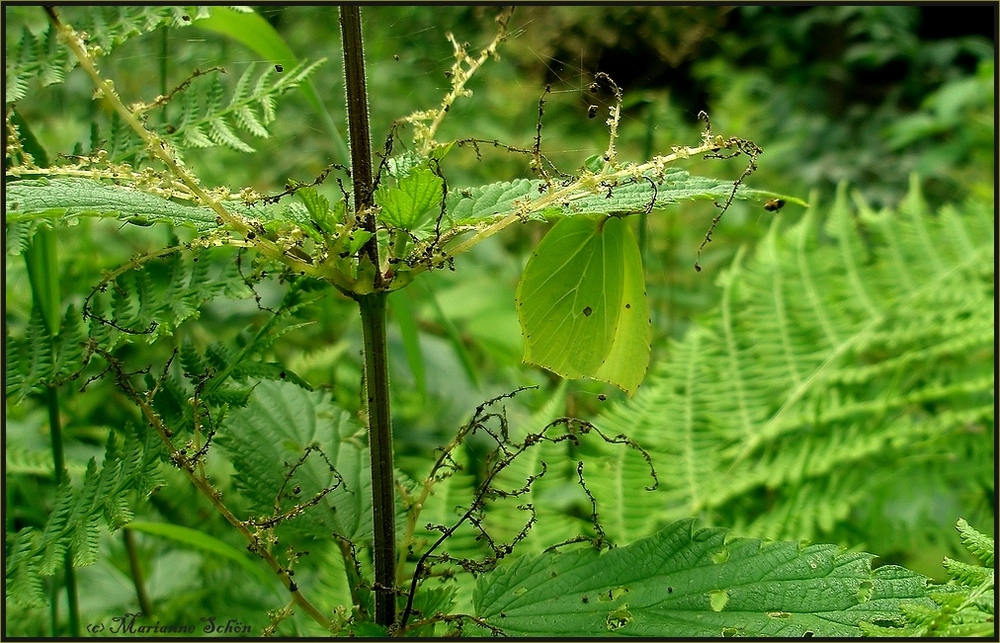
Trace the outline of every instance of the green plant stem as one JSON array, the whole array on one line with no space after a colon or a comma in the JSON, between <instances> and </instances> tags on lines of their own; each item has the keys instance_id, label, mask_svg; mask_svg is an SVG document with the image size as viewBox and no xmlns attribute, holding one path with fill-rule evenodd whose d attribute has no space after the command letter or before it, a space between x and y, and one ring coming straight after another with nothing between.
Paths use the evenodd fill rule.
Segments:
<instances>
[{"instance_id":1,"label":"green plant stem","mask_svg":"<svg viewBox=\"0 0 1000 643\"><path fill-rule=\"evenodd\" d=\"M148 617L153 614L153 609L148 594L146 590L133 530L129 529L121 529L126 551L128 557L131 575L136 589L136 593L140 609L144 616Z\"/></svg>"},{"instance_id":2,"label":"green plant stem","mask_svg":"<svg viewBox=\"0 0 1000 643\"><path fill-rule=\"evenodd\" d=\"M356 296L362 320L364 344L366 406L368 421L373 499L375 590L375 619L378 624L389 628L395 620L395 518L392 433L390 417L386 330L386 293L379 261L373 202L374 180L372 170L369 117L364 63L360 8L356 6L342 6L340 11L345 67L345 84L347 99L355 210L361 225L373 235L362 250L361 264L370 261L373 271L373 292Z\"/></svg>"},{"instance_id":3,"label":"green plant stem","mask_svg":"<svg viewBox=\"0 0 1000 643\"><path fill-rule=\"evenodd\" d=\"M377 292L358 297L362 320L364 343L366 404L369 424L369 441L372 477L374 538L376 622L388 628L395 619L395 525L393 471L393 449L390 416L386 332L386 292Z\"/></svg>"},{"instance_id":4,"label":"green plant stem","mask_svg":"<svg viewBox=\"0 0 1000 643\"><path fill-rule=\"evenodd\" d=\"M46 394L51 438L54 470L54 480L58 488L65 480L65 467L61 426L59 415L59 402L57 389L53 386L47 386ZM77 587L71 552L67 551L64 557L64 580L67 594L69 627L71 636L80 637L79 607ZM56 624L53 623L54 634ZM56 615L55 608L52 615ZM51 351L55 352L54 345Z\"/></svg>"}]
</instances>

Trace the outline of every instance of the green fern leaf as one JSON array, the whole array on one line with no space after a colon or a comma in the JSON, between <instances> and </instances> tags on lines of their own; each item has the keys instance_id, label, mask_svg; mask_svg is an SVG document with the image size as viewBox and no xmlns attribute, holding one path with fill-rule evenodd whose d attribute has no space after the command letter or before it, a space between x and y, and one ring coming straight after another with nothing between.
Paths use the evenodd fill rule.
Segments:
<instances>
[{"instance_id":1,"label":"green fern leaf","mask_svg":"<svg viewBox=\"0 0 1000 643\"><path fill-rule=\"evenodd\" d=\"M431 525L447 528L456 524L468 508L476 493L476 481L470 458L460 447L454 454L454 462L458 469L439 471L437 480L433 485L431 493L419 511L417 523L420 527L415 532L414 554L418 556L441 537L441 530L429 530L424 526ZM481 538L477 538L479 532L467 521L435 551L435 555L448 554L454 559L464 559L482 560L487 555L488 551Z\"/></svg>"},{"instance_id":2,"label":"green fern leaf","mask_svg":"<svg viewBox=\"0 0 1000 643\"><path fill-rule=\"evenodd\" d=\"M154 31L162 26L185 27L192 23L192 17L183 7L160 7L67 5L58 8L64 21L74 26L78 32L87 32L90 38L88 45L93 55L106 55L132 38ZM6 89L5 100L7 104L21 100L26 95L31 80L37 78L42 86L63 82L67 74L78 62L57 39L55 30L50 26L43 33L36 36L23 27L21 39L8 38L5 60ZM199 8L194 19L207 16L207 8Z\"/></svg>"},{"instance_id":3,"label":"green fern leaf","mask_svg":"<svg viewBox=\"0 0 1000 643\"><path fill-rule=\"evenodd\" d=\"M170 133L165 130L160 134L179 148L222 146L245 153L252 153L255 149L239 138L236 128L262 138L269 136L266 126L275 120L276 99L305 81L326 59L311 62L303 62L277 77L272 67L266 67L254 84L252 78L258 67L252 64L241 74L229 99L225 100L226 91L218 75L199 76L180 96L182 108L180 121Z\"/></svg>"},{"instance_id":4,"label":"green fern leaf","mask_svg":"<svg viewBox=\"0 0 1000 643\"><path fill-rule=\"evenodd\" d=\"M108 526L115 530L130 513L122 505L131 497L144 498L161 484L159 470L161 448L151 431L139 436L114 432L109 435L107 449L101 467L92 459L80 484L65 483L57 490L54 508L42 532L28 529L18 532L16 554L7 559L7 577L15 580L8 584L7 601L37 603L38 596L31 582L24 579L29 576L51 576L62 566L66 551L70 553L74 566L93 564L98 553L100 520L102 516L115 518ZM26 592L22 597L18 591Z\"/></svg>"},{"instance_id":5,"label":"green fern leaf","mask_svg":"<svg viewBox=\"0 0 1000 643\"><path fill-rule=\"evenodd\" d=\"M543 441L529 448L495 476L493 487L509 493L523 488L531 477L544 473L532 483L528 493L514 497L494 499L487 506L485 525L494 540L507 543L515 540L533 514L519 507L532 506L537 522L519 544L517 552L541 552L546 548L571 539L586 531L587 523L578 517L588 514L590 509L586 495L578 483L575 461L566 442L555 444ZM528 435L539 433L550 423L563 415L566 387L564 382L536 413L524 419L513 414L509 423L508 436L512 443L523 443ZM602 485L590 485L595 488Z\"/></svg>"},{"instance_id":6,"label":"green fern leaf","mask_svg":"<svg viewBox=\"0 0 1000 643\"><path fill-rule=\"evenodd\" d=\"M25 336L21 339L8 337L5 379L5 394L11 404L21 404L28 395L40 392L44 386L56 385L83 367L84 326L80 315L72 305L63 317L60 335L53 337L49 335L37 311L33 311Z\"/></svg>"},{"instance_id":7,"label":"green fern leaf","mask_svg":"<svg viewBox=\"0 0 1000 643\"><path fill-rule=\"evenodd\" d=\"M982 561L985 566L990 567L994 567L994 539L987 536L977 531L964 519L960 519L957 524L957 529L961 535L963 543L970 552Z\"/></svg>"},{"instance_id":8,"label":"green fern leaf","mask_svg":"<svg viewBox=\"0 0 1000 643\"><path fill-rule=\"evenodd\" d=\"M975 530L963 519L959 519L957 527L969 551L987 562L985 567L971 565L945 558L944 565L952 579L946 584L929 586L927 593L933 601L932 605L908 603L902 605L905 621L901 627L888 627L862 622L862 631L869 636L951 637L985 637L992 638L996 637L995 614L995 596L993 560L993 539Z\"/></svg>"},{"instance_id":9,"label":"green fern leaf","mask_svg":"<svg viewBox=\"0 0 1000 643\"><path fill-rule=\"evenodd\" d=\"M8 608L13 604L25 607L43 607L46 603L46 598L42 576L37 571L36 566L32 564L32 555L40 549L38 544L40 532L34 529L28 528L20 530L14 537L14 543L10 550L10 555L7 559L7 569L5 586Z\"/></svg>"}]
</instances>

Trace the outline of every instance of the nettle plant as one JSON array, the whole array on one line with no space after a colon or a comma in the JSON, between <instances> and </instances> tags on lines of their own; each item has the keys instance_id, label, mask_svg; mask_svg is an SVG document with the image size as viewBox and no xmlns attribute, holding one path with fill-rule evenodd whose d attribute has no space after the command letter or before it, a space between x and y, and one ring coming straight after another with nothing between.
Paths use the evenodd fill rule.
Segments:
<instances>
[{"instance_id":1,"label":"nettle plant","mask_svg":"<svg viewBox=\"0 0 1000 643\"><path fill-rule=\"evenodd\" d=\"M247 68L227 99L217 70L199 70L173 92L129 105L95 63L115 45L162 26L183 27L210 14L167 8L100 8L89 31L74 28L49 8L50 29L41 37L28 33L8 63L6 222L8 254L25 256L34 306L24 337L10 344L7 369L8 404L39 395L47 401L58 492L44 526L7 534L7 602L22 617L60 598L54 575L62 572L72 634L80 631L74 568L93 563L100 554L100 524L174 539L234 561L266 585L277 578L287 591L284 602L268 612L263 633L390 635L488 634L585 636L854 635L902 623L901 601L936 615L922 576L891 565L872 570L871 555L818 545L731 538L723 528L698 529L686 518L626 543L627 528L605 529L602 511L628 518L629 504L606 508L608 483L588 477L583 459L570 465L590 508L586 527L541 550L518 551L544 524L546 509L532 493L552 465L554 444L617 454L614 489L635 481L628 494L652 493L675 464L657 459L632 435L544 409L528 426L514 426L503 407L520 389L483 402L442 448L422 479L411 479L393 467L386 298L430 270L457 269L456 258L504 229L529 221L553 222L524 269L515 299L529 362L567 378L596 377L634 394L648 369L651 336L642 265L629 217L686 200L711 200L720 208L702 244L735 198L775 208L800 200L744 186L762 150L751 141L713 133L707 117L701 141L639 163L622 162L615 149L623 93L608 75L596 73L593 87L612 91L608 147L574 174L558 170L542 153L543 93L533 147L521 148L490 139L437 140L439 126L470 80L506 38L510 12L500 13L496 38L475 56L455 40L450 89L438 108L399 119L378 155L371 148L359 8L341 8L351 167L333 165L312 183L290 181L281 194L263 195L249 188L205 188L184 150L217 145L251 153L238 131L266 137L280 95L304 83L321 62ZM332 291L357 303L363 330L363 423L268 354L278 338L296 328L294 313ZM64 311L59 293L56 229L84 217L115 218L131 226L174 225L173 242L109 270L79 305ZM90 151L50 161L13 105L29 94L31 78L56 83L78 64L95 86L95 98L113 112L110 131ZM58 388L81 379L83 391L105 379L138 411L134 424L111 428L103 461L70 480L62 454ZM238 532L250 554L264 561L273 577L232 546L188 525L132 521L138 502L170 492L162 466L168 462ZM171 341L213 299L253 296L263 311L259 287L279 284L283 297L267 322L228 342ZM522 155L537 177L455 189L447 179L448 154L461 146ZM704 179L674 167L678 160L747 157L747 169L737 180ZM130 347L167 346L158 363L132 364ZM489 446L486 460L474 474L463 445L474 439ZM180 118L154 126L149 116L168 104L181 104ZM233 486L222 495L220 459L232 466ZM324 180L337 182L339 198L331 200L318 189ZM412 133L412 147L396 152L405 131ZM979 538L977 554L993 550Z\"/></svg>"}]
</instances>

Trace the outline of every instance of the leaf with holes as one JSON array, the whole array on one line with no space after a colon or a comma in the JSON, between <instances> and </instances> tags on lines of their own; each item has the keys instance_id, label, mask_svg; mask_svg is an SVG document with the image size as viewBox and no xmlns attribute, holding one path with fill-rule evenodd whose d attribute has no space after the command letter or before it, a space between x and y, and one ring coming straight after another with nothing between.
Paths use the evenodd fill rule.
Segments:
<instances>
[{"instance_id":1,"label":"leaf with holes","mask_svg":"<svg viewBox=\"0 0 1000 643\"><path fill-rule=\"evenodd\" d=\"M549 637L639 636L644 637L721 637L725 636L832 637L861 636L861 622L897 622L901 619L900 604L909 600L926 606L925 577L889 564L872 571L872 554L839 551L836 545L762 541L732 537L722 528L695 529L690 519L673 523L652 536L600 553L594 547L576 551L552 551L524 557L479 578L473 600L477 615L510 636Z\"/></svg>"},{"instance_id":2,"label":"leaf with holes","mask_svg":"<svg viewBox=\"0 0 1000 643\"><path fill-rule=\"evenodd\" d=\"M649 362L651 334L641 261L637 243L626 222L618 217L571 217L558 222L547 234L529 260L517 290L517 308L526 344L524 360L543 367L567 378L591 377L613 383L632 395L645 374Z\"/></svg>"}]
</instances>

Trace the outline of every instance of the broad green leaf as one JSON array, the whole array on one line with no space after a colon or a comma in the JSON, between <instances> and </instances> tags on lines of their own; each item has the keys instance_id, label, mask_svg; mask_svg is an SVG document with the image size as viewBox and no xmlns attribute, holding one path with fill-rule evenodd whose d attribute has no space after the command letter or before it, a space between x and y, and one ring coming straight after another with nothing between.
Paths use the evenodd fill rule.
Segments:
<instances>
[{"instance_id":1,"label":"broad green leaf","mask_svg":"<svg viewBox=\"0 0 1000 643\"><path fill-rule=\"evenodd\" d=\"M371 538L371 496L367 449L363 448L362 430L345 411L337 407L326 394L309 392L288 382L263 381L256 386L247 407L230 410L215 441L231 456L237 475L237 485L249 500L255 515L262 518L272 516L277 503L283 513L330 487L337 487L325 496L317 506L306 509L302 515L287 521L287 525L301 532L325 538L333 531L358 543ZM342 480L338 486L338 477L329 468L332 463ZM313 445L322 450L307 453L307 448ZM304 457L304 461L293 472L292 467Z\"/></svg>"},{"instance_id":2,"label":"broad green leaf","mask_svg":"<svg viewBox=\"0 0 1000 643\"><path fill-rule=\"evenodd\" d=\"M94 180L79 178L54 178L50 179L28 180L8 182L5 191L6 222L28 221L36 219L70 219L83 216L116 217L123 220L144 223L166 221L179 225L193 226L201 231L216 227L214 212L207 208L182 205L161 197L130 188L107 185Z\"/></svg>"},{"instance_id":3,"label":"broad green leaf","mask_svg":"<svg viewBox=\"0 0 1000 643\"><path fill-rule=\"evenodd\" d=\"M424 223L428 214L441 202L444 181L427 167L416 167L399 179L396 186L381 186L375 196L375 201L382 209L380 218L383 222L395 227L400 227L412 230Z\"/></svg>"},{"instance_id":4,"label":"broad green leaf","mask_svg":"<svg viewBox=\"0 0 1000 643\"><path fill-rule=\"evenodd\" d=\"M265 571L259 564L254 562L247 554L226 542L199 530L172 524L136 521L131 521L125 528L170 539L180 543L196 547L208 553L232 560L259 580L265 586L275 586L276 577Z\"/></svg>"},{"instance_id":5,"label":"broad green leaf","mask_svg":"<svg viewBox=\"0 0 1000 643\"><path fill-rule=\"evenodd\" d=\"M539 365L567 378L593 377L613 383L632 395L639 385L648 365L650 350L650 334L648 309L643 288L643 276L637 244L625 221L617 217L572 217L558 222L547 234L529 260L518 287L517 308L526 345L524 361Z\"/></svg>"},{"instance_id":6,"label":"broad green leaf","mask_svg":"<svg viewBox=\"0 0 1000 643\"><path fill-rule=\"evenodd\" d=\"M649 178L616 186L609 193L607 189L580 189L566 194L559 202L534 207L529 204L544 197L543 181L522 179L509 182L499 182L476 188L450 190L447 201L447 211L453 225L475 225L501 218L514 212L518 203L528 203L528 218L540 220L553 217L586 214L621 214L638 213L692 200L713 200L724 202L733 192L733 181L694 176L683 170L668 170L660 178L649 172ZM735 200L754 201L763 204L768 198L780 198L789 203L807 204L796 197L748 188L741 184L733 196Z\"/></svg>"},{"instance_id":7,"label":"broad green leaf","mask_svg":"<svg viewBox=\"0 0 1000 643\"><path fill-rule=\"evenodd\" d=\"M479 578L474 599L476 614L511 636L550 637L636 636L649 637L718 637L727 636L834 637L859 636L861 621L897 622L901 617L899 604L909 598L926 603L923 577L894 565L871 570L871 554L840 552L835 545L820 544L805 546L790 542L763 543L749 539L728 539L726 529L693 529L693 520L683 520L632 544L601 553L594 549L526 556Z\"/></svg>"}]
</instances>

